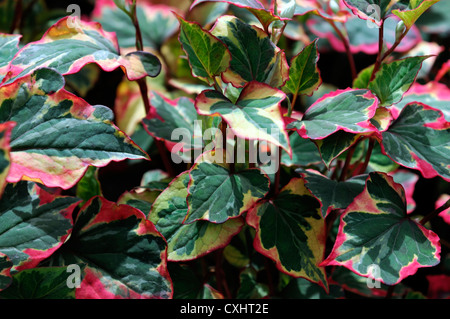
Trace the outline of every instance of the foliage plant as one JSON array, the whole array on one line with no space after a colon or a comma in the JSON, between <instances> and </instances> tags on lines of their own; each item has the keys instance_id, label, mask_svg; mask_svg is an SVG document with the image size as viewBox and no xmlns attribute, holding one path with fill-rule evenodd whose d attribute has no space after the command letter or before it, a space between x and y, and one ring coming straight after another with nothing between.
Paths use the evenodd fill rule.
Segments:
<instances>
[{"instance_id":1,"label":"foliage plant","mask_svg":"<svg viewBox=\"0 0 450 319\"><path fill-rule=\"evenodd\" d=\"M450 296L449 235L450 126L448 75L449 0L276 0L87 1L79 4L81 16L43 1L0 1L0 164L0 298L382 298L444 298ZM80 269L78 285L74 275L73 269Z\"/></svg>"}]
</instances>

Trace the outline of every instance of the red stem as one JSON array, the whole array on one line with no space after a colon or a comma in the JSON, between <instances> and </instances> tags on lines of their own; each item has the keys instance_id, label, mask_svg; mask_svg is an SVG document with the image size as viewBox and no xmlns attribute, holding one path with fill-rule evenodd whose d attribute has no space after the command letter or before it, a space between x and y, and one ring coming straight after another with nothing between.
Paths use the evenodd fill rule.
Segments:
<instances>
[{"instance_id":1,"label":"red stem","mask_svg":"<svg viewBox=\"0 0 450 319\"><path fill-rule=\"evenodd\" d=\"M357 73L353 55L351 51L348 39L347 39L335 24L334 21L329 20L331 21L328 21L333 28L336 32L341 40L345 48L348 60L349 61L352 75L352 79L354 79L357 77Z\"/></svg>"},{"instance_id":2,"label":"red stem","mask_svg":"<svg viewBox=\"0 0 450 319\"><path fill-rule=\"evenodd\" d=\"M450 198L448 201L438 208L420 220L420 224L423 225L433 218L438 215L443 211L449 208L450 206Z\"/></svg>"}]
</instances>

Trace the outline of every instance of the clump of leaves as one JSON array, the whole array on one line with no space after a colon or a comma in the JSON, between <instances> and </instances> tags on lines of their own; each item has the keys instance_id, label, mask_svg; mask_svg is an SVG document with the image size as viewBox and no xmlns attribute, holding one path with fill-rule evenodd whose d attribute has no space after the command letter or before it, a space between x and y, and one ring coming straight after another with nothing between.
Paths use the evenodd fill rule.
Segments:
<instances>
[{"instance_id":1,"label":"clump of leaves","mask_svg":"<svg viewBox=\"0 0 450 319\"><path fill-rule=\"evenodd\" d=\"M440 34L450 34L448 24L427 20L428 15L449 12L449 2L434 0L371 1L365 0L303 0L251 1L200 0L173 3L97 0L92 11L80 20L55 10L56 20L41 33L31 31L27 21L37 21L45 1L24 1L28 6L14 6L4 1L0 9L19 19L1 21L0 48L0 298L343 298L352 296L410 298L417 296L435 298L446 293L441 291L421 291L407 282L421 268L439 268L443 277L450 271L442 259L448 259L449 249L444 233L448 228L450 164L450 91L446 85L449 63L445 59L446 50L432 41ZM87 101L102 88L105 73L119 74L119 83L107 92L114 93L113 105L92 105ZM428 212L417 201L416 183L431 180L435 183ZM344 60L346 71L336 83L327 82L337 66L322 64L321 57L331 54ZM123 174L135 181L131 187L120 185ZM119 197L107 192L108 180L112 180ZM356 55L365 57L364 65L355 62ZM70 271L80 269L76 279ZM69 284L74 277L79 285Z\"/></svg>"}]
</instances>

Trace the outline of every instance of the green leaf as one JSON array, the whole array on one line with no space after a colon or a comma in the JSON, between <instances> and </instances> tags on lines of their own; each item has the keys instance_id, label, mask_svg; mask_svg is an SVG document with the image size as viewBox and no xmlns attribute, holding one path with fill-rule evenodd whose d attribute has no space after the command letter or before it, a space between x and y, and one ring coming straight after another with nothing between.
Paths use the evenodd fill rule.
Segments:
<instances>
[{"instance_id":1,"label":"green leaf","mask_svg":"<svg viewBox=\"0 0 450 319\"><path fill-rule=\"evenodd\" d=\"M443 112L420 103L410 103L404 107L398 118L394 121L387 131L382 133L382 151L393 160L402 166L419 170L425 178L431 178L438 175L447 180L450 180L450 165L448 160L450 156L450 133L449 122L445 120Z\"/></svg>"},{"instance_id":2,"label":"green leaf","mask_svg":"<svg viewBox=\"0 0 450 319\"><path fill-rule=\"evenodd\" d=\"M413 274L421 267L432 267L440 262L440 246L438 236L434 233L408 217L404 189L400 184L396 184L391 177L383 173L369 173L364 191L356 197L341 216L339 230L333 249L327 259L321 263L322 266L335 265L343 266L362 276L376 279L388 285L393 285L398 283L406 277Z\"/></svg>"},{"instance_id":3,"label":"green leaf","mask_svg":"<svg viewBox=\"0 0 450 319\"><path fill-rule=\"evenodd\" d=\"M285 94L281 91L259 82L249 82L244 88L237 101L233 103L220 92L213 90L207 90L198 95L195 101L195 105L199 114L211 116L220 115L228 124L230 128L238 137L252 140L261 140L269 142L285 149L288 154L292 152L289 145L289 140L286 132L280 105L285 98Z\"/></svg>"},{"instance_id":4,"label":"green leaf","mask_svg":"<svg viewBox=\"0 0 450 319\"><path fill-rule=\"evenodd\" d=\"M100 183L98 177L98 168L93 166L89 166L84 175L81 179L77 184L76 189L76 197L83 199L83 204L90 199L95 196L102 196L102 192Z\"/></svg>"},{"instance_id":5,"label":"green leaf","mask_svg":"<svg viewBox=\"0 0 450 319\"><path fill-rule=\"evenodd\" d=\"M69 288L67 284L68 278L70 274L67 267L41 267L39 268L27 269L13 276L13 281L7 290L0 292L0 299L75 299L75 287Z\"/></svg>"},{"instance_id":6,"label":"green leaf","mask_svg":"<svg viewBox=\"0 0 450 319\"><path fill-rule=\"evenodd\" d=\"M320 152L321 157L324 164L329 168L333 160L338 157L354 144L362 136L344 131L338 131L320 140L314 140L314 142L317 146Z\"/></svg>"},{"instance_id":7,"label":"green leaf","mask_svg":"<svg viewBox=\"0 0 450 319\"><path fill-rule=\"evenodd\" d=\"M282 163L287 166L303 166L318 165L322 162L321 155L316 145L311 140L302 138L299 134L291 134L289 137L290 143L292 150L292 158L290 158L289 154L285 152L282 153L281 160Z\"/></svg>"},{"instance_id":8,"label":"green leaf","mask_svg":"<svg viewBox=\"0 0 450 319\"><path fill-rule=\"evenodd\" d=\"M172 284L167 269L167 245L164 239L151 222L147 220L142 212L128 205L118 205L101 197L94 197L83 206L76 219L71 237L61 248L58 255L54 257L54 263L62 265L77 263L86 263L85 275L80 287L76 292L76 299L129 299L170 298L172 294Z\"/></svg>"},{"instance_id":9,"label":"green leaf","mask_svg":"<svg viewBox=\"0 0 450 319\"><path fill-rule=\"evenodd\" d=\"M323 259L326 237L324 220L321 215L319 202L304 185L304 181L299 178L292 178L274 199L260 201L247 214L246 222L256 230L254 245L255 249L262 254L274 260L279 270L294 277L302 277L318 284L328 291L328 285L324 268L318 265Z\"/></svg>"},{"instance_id":10,"label":"green leaf","mask_svg":"<svg viewBox=\"0 0 450 319\"><path fill-rule=\"evenodd\" d=\"M236 87L243 87L247 82L255 81L267 84L275 88L283 85L289 78L289 73L288 66L284 52L272 43L268 34L258 27L250 25L235 17L227 15L219 18L211 31L211 33L223 42L228 48L231 55L230 67L222 75L222 79Z\"/></svg>"},{"instance_id":11,"label":"green leaf","mask_svg":"<svg viewBox=\"0 0 450 319\"><path fill-rule=\"evenodd\" d=\"M289 299L341 299L345 298L345 294L341 286L334 284L330 284L329 288L331 292L326 293L321 287L303 278L293 278L286 287L282 290L282 298Z\"/></svg>"},{"instance_id":12,"label":"green leaf","mask_svg":"<svg viewBox=\"0 0 450 319\"><path fill-rule=\"evenodd\" d=\"M358 89L348 89L344 90L338 90L324 95L306 110L301 121L296 121L289 124L288 128L295 128L302 138L318 139L322 139L340 130L355 134L360 133L368 133L376 130L374 126L369 121L375 114L378 102L374 95L368 90Z\"/></svg>"},{"instance_id":13,"label":"green leaf","mask_svg":"<svg viewBox=\"0 0 450 319\"><path fill-rule=\"evenodd\" d=\"M157 50L164 44L166 40L178 30L179 25L178 21L172 12L170 7L163 5L153 5L147 2L137 2L136 9L136 13L140 28L144 47L146 47ZM115 6L111 6L108 2L100 1L96 1L93 13L93 20L100 22L104 30L116 33L118 42L121 48L135 48L136 42L135 28L129 16L124 12Z\"/></svg>"},{"instance_id":14,"label":"green leaf","mask_svg":"<svg viewBox=\"0 0 450 319\"><path fill-rule=\"evenodd\" d=\"M174 299L199 299L203 300L208 299L223 299L223 297L218 291L211 287L208 283L204 283L202 279L194 272L192 268L180 263L169 263L169 270L174 282Z\"/></svg>"},{"instance_id":15,"label":"green leaf","mask_svg":"<svg viewBox=\"0 0 450 319\"><path fill-rule=\"evenodd\" d=\"M289 72L289 79L283 88L284 91L295 95L300 94L312 95L313 92L319 87L322 82L317 64L319 56L317 49L317 45L318 39L316 39L307 46L291 60Z\"/></svg>"},{"instance_id":16,"label":"green leaf","mask_svg":"<svg viewBox=\"0 0 450 319\"><path fill-rule=\"evenodd\" d=\"M154 223L156 227L166 239L168 244L168 260L173 261L191 260L197 258L221 247L226 246L234 235L239 232L243 225L243 220L239 218L230 220L224 223L220 224L211 223L207 221L199 221L189 224L182 224L188 211L188 205L186 199L188 195L189 172L184 172L177 177L170 183L169 187L162 192L155 201L148 216L149 220Z\"/></svg>"},{"instance_id":17,"label":"green leaf","mask_svg":"<svg viewBox=\"0 0 450 319\"><path fill-rule=\"evenodd\" d=\"M162 190L147 189L139 188L132 189L134 190L124 192L117 201L117 204L121 205L122 204L128 205L138 209L146 215L150 212L152 205L160 194Z\"/></svg>"},{"instance_id":18,"label":"green leaf","mask_svg":"<svg viewBox=\"0 0 450 319\"><path fill-rule=\"evenodd\" d=\"M257 281L257 273L255 269L251 268L246 268L241 272L239 276L240 280L240 284L239 288L237 292L236 299L260 299L269 296L269 290L268 286L264 284Z\"/></svg>"},{"instance_id":19,"label":"green leaf","mask_svg":"<svg viewBox=\"0 0 450 319\"><path fill-rule=\"evenodd\" d=\"M20 49L11 63L10 71L4 80L4 84L13 83L16 79L32 74L36 69L45 67L54 69L63 75L76 73L85 65L89 63L96 63L105 71L111 71L120 67L124 69L129 80L136 80L148 76L156 77L161 69L161 64L157 57L150 53L141 51L131 52L124 56L120 55L115 35L104 31L98 23L79 21L79 27L69 27L68 22L69 16L60 20L47 30L41 40L29 43Z\"/></svg>"},{"instance_id":20,"label":"green leaf","mask_svg":"<svg viewBox=\"0 0 450 319\"><path fill-rule=\"evenodd\" d=\"M19 35L0 34L0 83L2 82L7 73L9 69L9 64L12 59L19 49L18 47L21 36Z\"/></svg>"},{"instance_id":21,"label":"green leaf","mask_svg":"<svg viewBox=\"0 0 450 319\"><path fill-rule=\"evenodd\" d=\"M13 264L7 255L0 253L0 292L4 289L6 289L12 282L12 278L10 272L13 265Z\"/></svg>"},{"instance_id":22,"label":"green leaf","mask_svg":"<svg viewBox=\"0 0 450 319\"><path fill-rule=\"evenodd\" d=\"M201 28L201 26L196 23L192 23L185 20L181 17L177 15L177 17L180 23L180 32L179 39L188 57L193 75L207 81L209 85L213 85L215 77L220 75L227 69L230 64L231 55L226 46L222 42L209 32Z\"/></svg>"},{"instance_id":23,"label":"green leaf","mask_svg":"<svg viewBox=\"0 0 450 319\"><path fill-rule=\"evenodd\" d=\"M420 16L429 8L434 4L441 0L410 0L409 6L405 9L398 9L392 10L392 13L399 17L404 23L407 29L411 28Z\"/></svg>"},{"instance_id":24,"label":"green leaf","mask_svg":"<svg viewBox=\"0 0 450 319\"><path fill-rule=\"evenodd\" d=\"M63 83L63 77L51 69L37 69L34 73L11 84L0 87L0 123L12 121L17 123L11 134L10 146L11 166L7 181L12 183L24 179L37 181L51 187L60 187L67 189L73 186L83 175L89 164L98 167L107 165L110 161L118 161L126 159L148 159L148 155L136 145L112 123L113 114L109 108L102 106L92 106L82 99L62 89Z\"/></svg>"},{"instance_id":25,"label":"green leaf","mask_svg":"<svg viewBox=\"0 0 450 319\"><path fill-rule=\"evenodd\" d=\"M265 196L269 190L269 178L258 169L250 169L232 173L227 168L214 163L206 161L194 164L190 171L190 180L188 188L189 196L187 197L188 207L188 211L184 223L191 223L197 220L206 220L216 223L222 223L231 218L236 218L252 207L257 201Z\"/></svg>"},{"instance_id":26,"label":"green leaf","mask_svg":"<svg viewBox=\"0 0 450 319\"><path fill-rule=\"evenodd\" d=\"M371 75L373 71L374 67L374 65L370 65L359 72L356 78L353 80L352 87L356 89L364 89L368 88L370 81Z\"/></svg>"},{"instance_id":27,"label":"green leaf","mask_svg":"<svg viewBox=\"0 0 450 319\"><path fill-rule=\"evenodd\" d=\"M380 69L376 74L375 79L369 83L369 89L380 99L380 106L388 106L396 103L400 101L405 93L412 85L421 67L422 63L428 57L417 56L419 57L409 57L401 60L397 60L390 63L383 64Z\"/></svg>"},{"instance_id":28,"label":"green leaf","mask_svg":"<svg viewBox=\"0 0 450 319\"><path fill-rule=\"evenodd\" d=\"M347 181L340 182L330 179L314 171L298 169L296 172L300 173L305 182L305 186L309 189L314 196L319 199L322 204L321 211L324 218L334 209L345 209L348 205L352 203L353 199L364 190L365 182L367 175L359 175L346 180Z\"/></svg>"},{"instance_id":29,"label":"green leaf","mask_svg":"<svg viewBox=\"0 0 450 319\"><path fill-rule=\"evenodd\" d=\"M0 202L0 252L8 256L14 265L11 270L12 274L22 270L34 267L41 261L49 256L62 245L72 232L72 212L79 202L78 198L57 196L48 193L29 182L20 182L15 184L8 184Z\"/></svg>"}]
</instances>

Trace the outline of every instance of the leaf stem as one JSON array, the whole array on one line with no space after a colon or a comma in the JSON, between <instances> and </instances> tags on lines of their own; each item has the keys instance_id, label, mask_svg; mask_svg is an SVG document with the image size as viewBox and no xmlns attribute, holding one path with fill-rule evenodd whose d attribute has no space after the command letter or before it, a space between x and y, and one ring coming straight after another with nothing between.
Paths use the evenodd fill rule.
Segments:
<instances>
[{"instance_id":1,"label":"leaf stem","mask_svg":"<svg viewBox=\"0 0 450 319\"><path fill-rule=\"evenodd\" d=\"M344 165L344 166L342 169L341 174L339 178L339 181L344 181L346 177L348 169L350 166L351 161L357 145L358 145L359 141L357 141L348 151Z\"/></svg>"},{"instance_id":2,"label":"leaf stem","mask_svg":"<svg viewBox=\"0 0 450 319\"><path fill-rule=\"evenodd\" d=\"M375 139L371 138L370 137L369 142L368 149L366 153L365 161L364 161L363 165L358 172L359 174L363 174L366 170L370 161L371 156L375 145Z\"/></svg>"},{"instance_id":3,"label":"leaf stem","mask_svg":"<svg viewBox=\"0 0 450 319\"><path fill-rule=\"evenodd\" d=\"M441 213L443 211L449 208L450 208L450 198L449 200L438 208L436 209L432 212L424 217L420 220L420 224L423 225L427 223L430 220Z\"/></svg>"},{"instance_id":4,"label":"leaf stem","mask_svg":"<svg viewBox=\"0 0 450 319\"><path fill-rule=\"evenodd\" d=\"M375 64L369 81L370 83L375 77L376 72L378 71L380 67L382 62L382 58L384 41L384 20L385 19L381 20L381 24L379 28L378 47L378 52Z\"/></svg>"},{"instance_id":5,"label":"leaf stem","mask_svg":"<svg viewBox=\"0 0 450 319\"><path fill-rule=\"evenodd\" d=\"M274 196L277 196L279 192L280 184L281 171L281 167L280 167L282 151L283 151L281 147L279 147L278 150L278 169L276 173L275 172L274 190Z\"/></svg>"},{"instance_id":6,"label":"leaf stem","mask_svg":"<svg viewBox=\"0 0 450 319\"><path fill-rule=\"evenodd\" d=\"M167 172L171 177L175 177L176 175L169 158L167 153L167 149L162 141L156 139L155 143L161 156L164 166ZM136 34L136 49L142 52L143 48L143 44L142 37L136 12L136 0L133 0L133 3L131 7L130 17L132 20L135 28ZM145 77L137 80L137 81L145 108L146 114L149 114L151 111L151 105L148 96L148 88L147 83Z\"/></svg>"},{"instance_id":7,"label":"leaf stem","mask_svg":"<svg viewBox=\"0 0 450 319\"><path fill-rule=\"evenodd\" d=\"M287 115L289 118L292 114L293 110L295 106L295 104L299 94L297 93L296 92L293 96L292 101L291 103L288 98L288 111Z\"/></svg>"},{"instance_id":8,"label":"leaf stem","mask_svg":"<svg viewBox=\"0 0 450 319\"><path fill-rule=\"evenodd\" d=\"M335 21L328 20L330 21L327 20L333 28L338 35L344 45L348 60L350 65L352 77L353 80L357 77L357 73L354 58L350 48L349 42L348 38L344 36L344 35L334 22Z\"/></svg>"}]
</instances>

